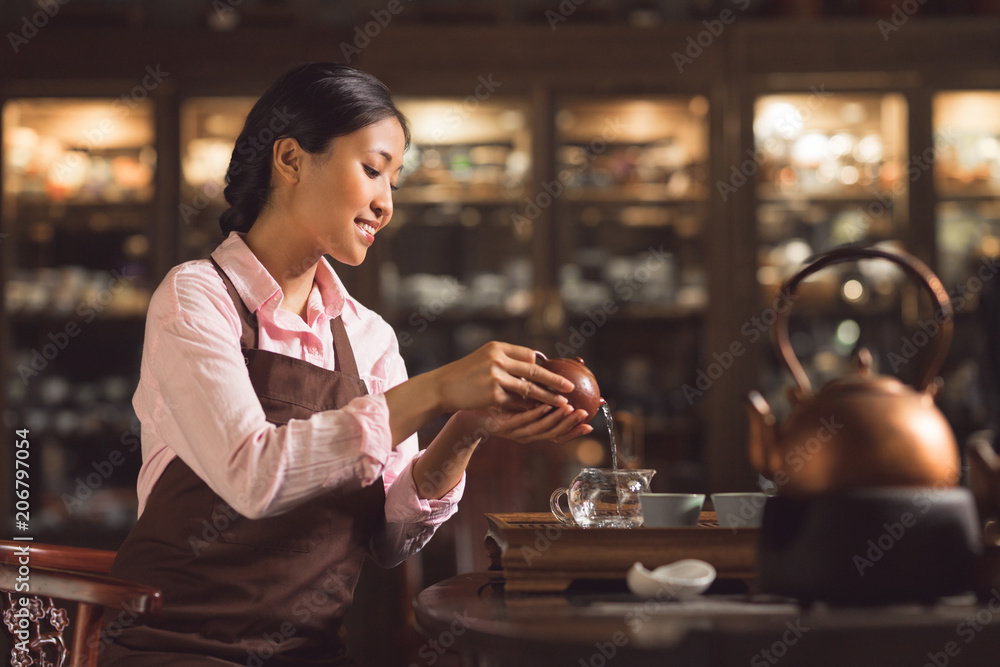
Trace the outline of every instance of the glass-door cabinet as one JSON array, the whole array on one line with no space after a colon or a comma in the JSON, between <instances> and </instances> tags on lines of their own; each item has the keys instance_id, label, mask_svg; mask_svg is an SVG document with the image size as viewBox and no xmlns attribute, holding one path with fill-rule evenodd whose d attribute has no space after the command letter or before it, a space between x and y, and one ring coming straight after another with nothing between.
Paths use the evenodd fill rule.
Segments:
<instances>
[{"instance_id":1,"label":"glass-door cabinet","mask_svg":"<svg viewBox=\"0 0 1000 667\"><path fill-rule=\"evenodd\" d=\"M471 352L492 338L522 344L526 341L525 327L531 309L534 278L531 249L532 225L518 224L517 205L527 190L531 172L531 144L526 103L518 100L487 100L471 106L466 98L404 98L397 104L408 120L412 138L393 199L394 211L390 224L381 231L372 249L378 273L380 312L394 328L411 375L434 368Z\"/></svg>"},{"instance_id":2,"label":"glass-door cabinet","mask_svg":"<svg viewBox=\"0 0 1000 667\"><path fill-rule=\"evenodd\" d=\"M221 234L218 224L219 215L228 207L224 198L225 178L235 144L255 98L245 97L202 97L184 100L181 105L181 202L178 209L179 218L181 261L207 257L220 241Z\"/></svg>"},{"instance_id":3,"label":"glass-door cabinet","mask_svg":"<svg viewBox=\"0 0 1000 667\"><path fill-rule=\"evenodd\" d=\"M134 482L140 463L137 423L130 402L138 378L144 318L150 295L150 249L154 219L154 177L157 166L152 105L149 101L92 98L18 98L3 104L3 254L6 424L27 432L31 455L31 533L35 538L117 545L136 513Z\"/></svg>"},{"instance_id":4,"label":"glass-door cabinet","mask_svg":"<svg viewBox=\"0 0 1000 667\"><path fill-rule=\"evenodd\" d=\"M541 184L539 199L547 192L554 203L558 286L564 320L555 330L555 353L567 357L582 357L593 370L616 421L625 464L659 469L654 487L661 490L694 490L701 486L703 422L684 397L681 387L694 382L703 334L703 317L708 304L705 240L708 203L708 98L698 95L664 97L566 98L559 101L555 118L555 181ZM579 440L576 463L590 466L612 463L606 426L599 416L593 436Z\"/></svg>"},{"instance_id":5,"label":"glass-door cabinet","mask_svg":"<svg viewBox=\"0 0 1000 667\"><path fill-rule=\"evenodd\" d=\"M906 377L910 369L894 368L890 362L898 351L902 330L901 311L916 295L898 267L882 259L832 265L804 280L792 304L778 302L780 285L816 255L842 244L873 244L904 250L908 221L907 102L902 94L813 91L762 95L756 99L753 120L754 155L726 176L731 181L741 175L755 182L756 212L758 315L739 331L745 343L763 340L764 358L758 385L776 412L785 413L790 407L784 390L793 382L769 341L776 312L791 306L790 333L792 345L815 387L851 371L852 353L862 345L872 352L876 372Z\"/></svg>"},{"instance_id":6,"label":"glass-door cabinet","mask_svg":"<svg viewBox=\"0 0 1000 667\"><path fill-rule=\"evenodd\" d=\"M955 336L943 374L945 382L940 402L961 441L978 429L997 426L1000 377L1000 350L996 342L996 328L1000 321L999 293L995 285L1000 255L1000 91L953 91L937 93L933 101L934 143L934 180L936 199L936 224L937 270L956 307Z\"/></svg>"}]
</instances>

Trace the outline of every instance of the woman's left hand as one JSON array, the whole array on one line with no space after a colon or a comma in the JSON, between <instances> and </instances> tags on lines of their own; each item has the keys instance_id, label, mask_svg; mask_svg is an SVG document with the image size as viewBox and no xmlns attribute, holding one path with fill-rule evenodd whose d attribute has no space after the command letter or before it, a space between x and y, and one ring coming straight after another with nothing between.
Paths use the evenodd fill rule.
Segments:
<instances>
[{"instance_id":1,"label":"woman's left hand","mask_svg":"<svg viewBox=\"0 0 1000 667\"><path fill-rule=\"evenodd\" d=\"M490 434L523 443L546 441L562 443L592 432L593 428L585 422L588 413L582 409L572 410L569 406L555 407L545 404L541 404L533 408L523 411L509 411L493 408L465 411L461 416L469 422L474 430L480 428L484 429Z\"/></svg>"}]
</instances>

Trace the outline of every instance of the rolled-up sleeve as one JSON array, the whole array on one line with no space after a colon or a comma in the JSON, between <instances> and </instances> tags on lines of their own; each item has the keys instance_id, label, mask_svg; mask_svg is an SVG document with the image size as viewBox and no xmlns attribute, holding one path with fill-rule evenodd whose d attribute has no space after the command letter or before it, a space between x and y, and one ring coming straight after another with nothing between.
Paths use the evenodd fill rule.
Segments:
<instances>
[{"instance_id":1,"label":"rolled-up sleeve","mask_svg":"<svg viewBox=\"0 0 1000 667\"><path fill-rule=\"evenodd\" d=\"M412 468L423 452L418 450L418 436L413 435L399 445L389 458L383 471L383 480L386 491L385 513L386 523L385 530L373 540L371 554L375 561L386 567L394 566L423 547L431 538L438 527L454 515L464 492L466 477L464 473L457 484L440 499L426 499L420 497ZM407 379L405 368L394 342L393 348L387 353L393 356L388 364L388 387L396 386Z\"/></svg>"}]
</instances>

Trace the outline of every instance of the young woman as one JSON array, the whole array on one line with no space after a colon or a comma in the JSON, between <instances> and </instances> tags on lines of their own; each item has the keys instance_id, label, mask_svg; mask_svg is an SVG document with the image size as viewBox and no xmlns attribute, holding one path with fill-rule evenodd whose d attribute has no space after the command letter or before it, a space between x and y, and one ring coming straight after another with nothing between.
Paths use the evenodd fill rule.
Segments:
<instances>
[{"instance_id":1,"label":"young woman","mask_svg":"<svg viewBox=\"0 0 1000 667\"><path fill-rule=\"evenodd\" d=\"M102 665L193 665L208 664L349 665L342 628L365 553L382 566L392 567L419 550L454 511L463 491L465 466L485 432L520 441L567 440L589 432L584 410L574 410L562 394L574 385L536 365L532 349L495 342L434 371L408 379L390 326L348 295L324 254L345 265L359 265L393 214L392 197L409 137L405 120L379 81L350 67L313 63L284 74L255 104L238 139L227 174L226 201L231 205L219 221L226 237L210 258L174 267L155 292L148 313L140 382L133 402L142 426L143 463L138 482L140 519L118 553L112 575L162 588L164 612L140 621L118 613L108 618ZM441 413L455 413L428 448L418 453L415 431Z\"/></svg>"}]
</instances>

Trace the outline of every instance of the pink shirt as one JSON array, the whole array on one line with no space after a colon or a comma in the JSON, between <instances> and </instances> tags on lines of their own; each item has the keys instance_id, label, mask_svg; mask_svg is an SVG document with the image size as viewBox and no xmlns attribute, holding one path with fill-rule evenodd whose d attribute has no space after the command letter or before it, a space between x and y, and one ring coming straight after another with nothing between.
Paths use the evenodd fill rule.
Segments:
<instances>
[{"instance_id":1,"label":"pink shirt","mask_svg":"<svg viewBox=\"0 0 1000 667\"><path fill-rule=\"evenodd\" d=\"M363 380L370 395L353 399L345 408L317 413L305 420L293 420L281 427L269 423L252 386L240 348L241 322L224 284L208 260L189 261L172 269L154 293L147 315L140 381L132 402L141 425L143 461L138 480L139 514L143 512L149 494L171 460L178 456L216 493L242 515L255 519L279 514L333 488L372 484L381 476L386 490L385 515L389 526L381 541L382 561L399 562L422 547L438 527L454 513L464 490L465 476L442 500L419 499L412 474L413 461L420 455L415 434L392 449L388 409L383 393L408 378L393 330L378 315L358 303L347 292L325 257L319 261L305 319L280 308L282 290L235 231L212 253L249 309L258 315L258 348L297 358L333 371L335 364L330 318L341 315Z\"/></svg>"}]
</instances>

